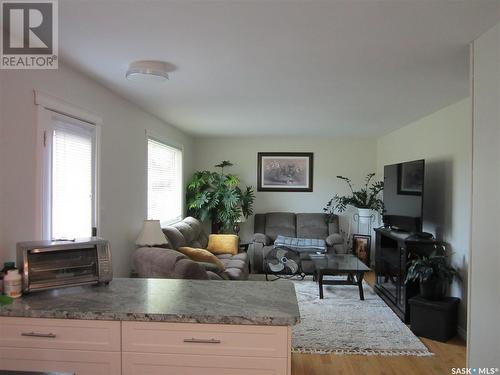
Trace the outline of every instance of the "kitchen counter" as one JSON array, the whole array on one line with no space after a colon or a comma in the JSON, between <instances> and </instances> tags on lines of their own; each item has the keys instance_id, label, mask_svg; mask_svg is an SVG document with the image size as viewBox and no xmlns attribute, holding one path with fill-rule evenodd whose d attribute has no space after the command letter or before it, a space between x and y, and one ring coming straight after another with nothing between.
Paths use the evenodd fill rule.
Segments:
<instances>
[{"instance_id":1,"label":"kitchen counter","mask_svg":"<svg viewBox=\"0 0 500 375\"><path fill-rule=\"evenodd\" d=\"M93 320L137 321L222 324L290 326L299 322L300 315L293 282L279 282L273 283L257 281L212 281L165 279L148 279L116 278L109 285L72 287L33 293L25 295L10 305L0 306L0 316L9 317L47 318Z\"/></svg>"}]
</instances>

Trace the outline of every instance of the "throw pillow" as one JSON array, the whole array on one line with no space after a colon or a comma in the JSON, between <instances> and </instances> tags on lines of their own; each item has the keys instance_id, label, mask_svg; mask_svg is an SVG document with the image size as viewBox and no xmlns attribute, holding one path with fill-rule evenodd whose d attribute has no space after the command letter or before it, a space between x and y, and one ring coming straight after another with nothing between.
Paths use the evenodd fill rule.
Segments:
<instances>
[{"instance_id":1,"label":"throw pillow","mask_svg":"<svg viewBox=\"0 0 500 375\"><path fill-rule=\"evenodd\" d=\"M211 252L215 254L229 254L236 255L238 252L238 248L239 238L237 235L229 234L210 234L207 249Z\"/></svg>"},{"instance_id":2,"label":"throw pillow","mask_svg":"<svg viewBox=\"0 0 500 375\"><path fill-rule=\"evenodd\" d=\"M199 248L185 247L179 247L177 250L188 257L192 260L201 262L205 262L214 264L222 271L226 270L223 262L210 252L204 249Z\"/></svg>"}]
</instances>

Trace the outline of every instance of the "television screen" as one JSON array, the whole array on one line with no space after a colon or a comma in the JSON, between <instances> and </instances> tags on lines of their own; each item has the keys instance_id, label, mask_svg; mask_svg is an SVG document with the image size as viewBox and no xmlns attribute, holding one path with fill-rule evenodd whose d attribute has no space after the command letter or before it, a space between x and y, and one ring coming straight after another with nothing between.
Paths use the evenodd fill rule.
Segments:
<instances>
[{"instance_id":1,"label":"television screen","mask_svg":"<svg viewBox=\"0 0 500 375\"><path fill-rule=\"evenodd\" d=\"M396 164L384 166L384 184L383 199L385 208L384 217L384 224L402 230L410 232L422 232L422 226L423 200L424 174L425 160L417 160Z\"/></svg>"}]
</instances>

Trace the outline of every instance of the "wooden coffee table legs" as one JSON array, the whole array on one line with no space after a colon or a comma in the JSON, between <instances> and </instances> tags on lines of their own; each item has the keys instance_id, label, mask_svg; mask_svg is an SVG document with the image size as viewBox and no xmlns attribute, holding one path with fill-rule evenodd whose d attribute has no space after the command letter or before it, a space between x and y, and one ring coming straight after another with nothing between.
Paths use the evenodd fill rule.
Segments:
<instances>
[{"instance_id":1,"label":"wooden coffee table legs","mask_svg":"<svg viewBox=\"0 0 500 375\"><path fill-rule=\"evenodd\" d=\"M364 300L363 281L364 276L364 272L351 272L347 274L347 280L324 280L324 276L333 276L346 273L337 273L335 274L329 273L325 275L321 270L317 270L315 276L317 283L318 281L319 293L319 298L322 299L324 298L323 289L323 285L349 285L358 286L359 292L360 300Z\"/></svg>"},{"instance_id":2,"label":"wooden coffee table legs","mask_svg":"<svg viewBox=\"0 0 500 375\"><path fill-rule=\"evenodd\" d=\"M319 298L322 299L323 299L323 275L321 271L318 271L316 277L317 283L318 281L319 291Z\"/></svg>"},{"instance_id":3,"label":"wooden coffee table legs","mask_svg":"<svg viewBox=\"0 0 500 375\"><path fill-rule=\"evenodd\" d=\"M364 272L359 272L361 273L357 273L356 278L359 290L360 300L364 300L363 282Z\"/></svg>"}]
</instances>

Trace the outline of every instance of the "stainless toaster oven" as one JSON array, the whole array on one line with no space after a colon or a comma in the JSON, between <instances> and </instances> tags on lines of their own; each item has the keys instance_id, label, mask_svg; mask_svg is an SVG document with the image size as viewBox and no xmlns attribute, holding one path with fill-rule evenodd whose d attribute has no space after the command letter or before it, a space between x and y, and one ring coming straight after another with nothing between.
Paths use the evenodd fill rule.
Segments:
<instances>
[{"instance_id":1,"label":"stainless toaster oven","mask_svg":"<svg viewBox=\"0 0 500 375\"><path fill-rule=\"evenodd\" d=\"M39 241L21 242L17 244L17 263L23 277L23 292L27 293L34 291L70 286L101 283L109 283L112 279L111 253L108 241L94 237L65 241Z\"/></svg>"}]
</instances>

